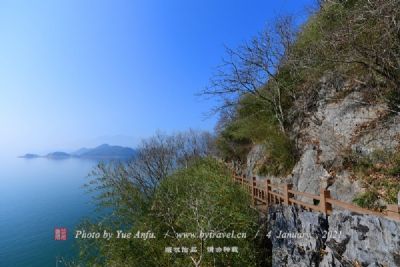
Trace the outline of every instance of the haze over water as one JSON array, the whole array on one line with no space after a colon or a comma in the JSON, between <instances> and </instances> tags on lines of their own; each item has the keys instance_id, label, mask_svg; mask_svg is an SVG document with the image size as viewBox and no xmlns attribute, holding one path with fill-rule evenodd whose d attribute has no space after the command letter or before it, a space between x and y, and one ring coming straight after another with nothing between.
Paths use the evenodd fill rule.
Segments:
<instances>
[{"instance_id":1,"label":"haze over water","mask_svg":"<svg viewBox=\"0 0 400 267\"><path fill-rule=\"evenodd\" d=\"M61 256L66 258L74 256L73 243L73 229L84 217L93 215L93 206L90 202L90 196L86 194L82 186L87 180L86 176L95 165L96 161L77 159L51 160L43 158L33 159L22 159L11 156L0 155L0 266L56 266L56 258ZM54 241L54 227L68 227L68 241Z\"/></svg>"}]
</instances>

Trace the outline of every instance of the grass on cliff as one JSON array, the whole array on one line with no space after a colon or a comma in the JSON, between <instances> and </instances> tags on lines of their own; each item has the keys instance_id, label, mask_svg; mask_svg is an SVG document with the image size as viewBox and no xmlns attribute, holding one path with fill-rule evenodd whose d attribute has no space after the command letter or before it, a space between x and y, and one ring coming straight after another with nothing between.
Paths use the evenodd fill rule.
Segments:
<instances>
[{"instance_id":1,"label":"grass on cliff","mask_svg":"<svg viewBox=\"0 0 400 267\"><path fill-rule=\"evenodd\" d=\"M272 111L265 106L263 102L251 95L247 95L241 99L240 104L237 108L236 117L232 122L223 129L217 141L217 145L224 158L229 159L237 159L245 163L247 155L254 144L262 144L265 148L265 154L263 158L256 167L260 175L270 174L275 175L285 175L291 171L296 161L296 152L293 144L286 134L281 131Z\"/></svg>"},{"instance_id":2,"label":"grass on cliff","mask_svg":"<svg viewBox=\"0 0 400 267\"><path fill-rule=\"evenodd\" d=\"M397 195L400 190L400 151L390 152L379 150L368 156L362 156L355 154L353 154L346 158L345 165L352 170L355 175L355 178L361 181L366 190L365 192L359 194L353 201L356 204L362 207L379 210L384 208L384 203L391 204L397 203Z\"/></svg>"}]
</instances>

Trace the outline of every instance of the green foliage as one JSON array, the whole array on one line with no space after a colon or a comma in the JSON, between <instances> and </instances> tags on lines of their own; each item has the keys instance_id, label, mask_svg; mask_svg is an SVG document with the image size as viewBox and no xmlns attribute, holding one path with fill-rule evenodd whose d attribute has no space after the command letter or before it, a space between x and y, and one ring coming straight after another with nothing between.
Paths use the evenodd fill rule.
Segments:
<instances>
[{"instance_id":1,"label":"green foliage","mask_svg":"<svg viewBox=\"0 0 400 267\"><path fill-rule=\"evenodd\" d=\"M364 156L354 153L352 155L346 158L346 162L345 165L347 165L351 166L354 171L359 174L364 175L368 175L370 172L374 167L374 165L373 156Z\"/></svg>"},{"instance_id":2,"label":"green foliage","mask_svg":"<svg viewBox=\"0 0 400 267\"><path fill-rule=\"evenodd\" d=\"M400 176L400 163L397 163L396 166L394 166L388 169L387 173L390 175L396 176Z\"/></svg>"},{"instance_id":3,"label":"green foliage","mask_svg":"<svg viewBox=\"0 0 400 267\"><path fill-rule=\"evenodd\" d=\"M325 3L321 9L307 21L301 30L293 47L289 52L289 60L283 64L283 68L289 68L291 75L288 80L292 82L292 90L299 95L308 95L310 90L316 86L326 71L340 73L348 79L354 78L362 81L377 92L377 95L385 96L391 109L398 112L400 100L398 86L400 79L400 40L398 36L398 28L394 22L398 20L400 16L398 1L392 1L378 0L374 1L360 0L334 0Z\"/></svg>"},{"instance_id":4,"label":"green foliage","mask_svg":"<svg viewBox=\"0 0 400 267\"><path fill-rule=\"evenodd\" d=\"M380 150L376 150L369 155L361 155L355 152L351 153L345 157L345 163L346 167L350 168L358 174L362 176L368 175L372 173L378 173L395 176L399 174L398 170L400 166L400 151L395 152Z\"/></svg>"},{"instance_id":5,"label":"green foliage","mask_svg":"<svg viewBox=\"0 0 400 267\"><path fill-rule=\"evenodd\" d=\"M277 176L282 176L286 175L291 172L297 160L296 153L294 145L290 139L279 131L270 132L267 140L264 141L266 148L267 153L266 160L259 171L259 175L271 174Z\"/></svg>"},{"instance_id":6,"label":"green foliage","mask_svg":"<svg viewBox=\"0 0 400 267\"><path fill-rule=\"evenodd\" d=\"M384 194L383 195L383 199L389 204L396 204L398 200L397 197L399 191L400 193L400 184L398 178L396 179L392 179L388 178L390 179L383 179L379 181L376 185L376 187L382 190L383 190Z\"/></svg>"},{"instance_id":7,"label":"green foliage","mask_svg":"<svg viewBox=\"0 0 400 267\"><path fill-rule=\"evenodd\" d=\"M216 145L222 157L227 161L232 160L238 160L244 162L248 153L250 150L252 145L252 141L248 138L237 134L240 130L238 125L232 123L225 128L219 135L216 141Z\"/></svg>"},{"instance_id":8,"label":"green foliage","mask_svg":"<svg viewBox=\"0 0 400 267\"><path fill-rule=\"evenodd\" d=\"M368 156L363 156L355 153L351 154L346 157L346 167L352 169L358 179L362 181L368 190L354 199L354 203L364 207L377 209L381 208L377 202L378 198L389 204L397 203L397 195L400 190L400 185L399 181L400 175L400 151L394 152L390 152L381 150L377 150Z\"/></svg>"},{"instance_id":9,"label":"green foliage","mask_svg":"<svg viewBox=\"0 0 400 267\"><path fill-rule=\"evenodd\" d=\"M241 99L240 104L237 109L237 113L235 119L226 126L221 133L217 141L217 145L224 158L229 160L232 159L239 160L244 162L249 151L254 143L262 142L267 137L267 133L271 131L271 127L275 128L273 115L267 108L264 102L261 101L256 97L252 95L247 95Z\"/></svg>"},{"instance_id":10,"label":"green foliage","mask_svg":"<svg viewBox=\"0 0 400 267\"><path fill-rule=\"evenodd\" d=\"M221 133L219 137L219 148L224 151L223 155L228 159L235 158L244 162L252 144L261 143L265 145L266 149L266 161L260 169L260 174L264 174L283 175L290 171L294 165L296 160L296 155L293 143L280 129L273 112L265 104L256 97L252 95L247 95L241 99L240 104L237 110L237 116ZM235 149L228 149L231 147Z\"/></svg>"},{"instance_id":11,"label":"green foliage","mask_svg":"<svg viewBox=\"0 0 400 267\"><path fill-rule=\"evenodd\" d=\"M354 200L353 198L353 203L354 203L359 206L364 208L373 209L375 210L380 208L380 207L377 202L379 198L379 194L375 191L367 191L367 192L359 194Z\"/></svg>"},{"instance_id":12,"label":"green foliage","mask_svg":"<svg viewBox=\"0 0 400 267\"><path fill-rule=\"evenodd\" d=\"M399 151L395 153L387 153L390 157L389 161L387 161L391 164L385 169L386 174L398 177L399 179L400 177L400 151Z\"/></svg>"},{"instance_id":13,"label":"green foliage","mask_svg":"<svg viewBox=\"0 0 400 267\"><path fill-rule=\"evenodd\" d=\"M257 215L249 206L251 201L247 193L240 188L232 185L230 173L218 163L211 159L204 159L190 169L179 171L161 184L157 192L153 203L151 223L156 230L161 233L168 231L173 236L174 231L195 233L204 232L245 232L249 237L245 239L198 239L180 240L173 237L167 238L167 242L174 246L183 245L189 247L194 246L198 248L210 246L218 247L229 246L237 246L241 249L239 254L225 253L218 254L214 253L200 253L193 255L197 259L202 258L202 266L216 265L247 266L254 266L256 261L255 249L251 240L257 230ZM184 255L174 260L175 266L191 266L191 261L188 256ZM168 260L172 262L172 256Z\"/></svg>"},{"instance_id":14,"label":"green foliage","mask_svg":"<svg viewBox=\"0 0 400 267\"><path fill-rule=\"evenodd\" d=\"M233 123L237 128L234 134L239 137L246 137L250 139L253 143L258 143L263 141L266 137L269 132L278 130L278 125L274 114L272 110L262 101L258 98L252 95L247 95L241 98L237 111L237 115L236 119Z\"/></svg>"},{"instance_id":15,"label":"green foliage","mask_svg":"<svg viewBox=\"0 0 400 267\"><path fill-rule=\"evenodd\" d=\"M338 63L326 59L334 56L331 55L336 52L328 49L323 45L326 41L327 35L332 33L341 21L343 10L342 5L330 5L325 7L316 14L309 18L308 22L304 25L299 32L295 43L289 52L288 59L279 69L277 77L282 82L297 96L307 94L309 94L311 89L316 86L325 72L337 68Z\"/></svg>"},{"instance_id":16,"label":"green foliage","mask_svg":"<svg viewBox=\"0 0 400 267\"><path fill-rule=\"evenodd\" d=\"M120 229L132 233L152 231L157 238L144 240L135 238L127 239L110 238L110 240L100 239L79 240L81 263L87 266L194 266L193 259L197 261L201 259L201 266L256 266L259 255L253 238L258 228L258 216L256 212L249 208L251 201L250 196L240 187L232 184L230 173L222 164L210 158L193 161L189 168L180 170L168 177L160 183L152 197L146 201L147 205L137 204L148 208L134 209L126 209L122 212L107 214L98 224L86 220L77 229L84 229L88 232L114 232ZM233 231L237 233L242 232L246 233L246 238L236 238L232 239L224 238L178 238L175 233L230 233ZM239 247L239 253L206 253L207 246L221 247L225 246L230 247L235 246ZM197 247L198 253L165 253L165 247L189 247ZM120 205L127 207L132 205L129 199L118 197L119 202L112 202L111 206ZM128 191L133 190L131 194L136 194L134 187L128 187ZM121 184L115 182L114 187L119 188ZM108 190L118 195L118 190ZM120 172L121 178L126 174ZM103 184L110 184L107 180ZM119 210L118 206L112 210Z\"/></svg>"}]
</instances>

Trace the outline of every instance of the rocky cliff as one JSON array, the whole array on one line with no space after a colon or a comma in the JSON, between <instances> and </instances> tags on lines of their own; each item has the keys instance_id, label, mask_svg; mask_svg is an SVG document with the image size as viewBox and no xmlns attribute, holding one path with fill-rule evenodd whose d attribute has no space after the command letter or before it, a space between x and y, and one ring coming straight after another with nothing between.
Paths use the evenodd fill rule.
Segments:
<instances>
[{"instance_id":1,"label":"rocky cliff","mask_svg":"<svg viewBox=\"0 0 400 267\"><path fill-rule=\"evenodd\" d=\"M370 88L353 81L345 81L329 74L320 81L318 93L313 100L316 104L305 112L302 117L294 124L290 134L295 141L299 154L299 158L291 173L286 177L258 176L258 167L264 164L268 152L262 144L254 145L247 158L247 174L251 176L255 175L259 179L270 178L274 184L291 183L297 191L319 194L320 188L330 189L332 198L352 203L356 196L368 189L368 185L362 179L358 179L353 169L346 166L348 157L368 157L378 151L389 153L398 151L400 142L400 115L390 113L385 103L376 99L368 99ZM273 266L391 266L400 266L400 223L382 218L353 214L346 211L337 210L327 219L323 214L301 211L293 207L277 207L270 208L267 222L270 233ZM383 206L388 203L383 199L378 199ZM307 203L308 199L300 199Z\"/></svg>"},{"instance_id":2,"label":"rocky cliff","mask_svg":"<svg viewBox=\"0 0 400 267\"><path fill-rule=\"evenodd\" d=\"M400 266L400 223L382 218L352 214L346 211L335 211L328 219L323 214L301 211L293 207L276 206L269 209L268 220L269 235L272 245L272 260L273 266L294 266L351 267L356 266L393 267Z\"/></svg>"},{"instance_id":3,"label":"rocky cliff","mask_svg":"<svg viewBox=\"0 0 400 267\"><path fill-rule=\"evenodd\" d=\"M353 80L346 82L334 75L328 74L320 80L316 96L313 99L314 105L303 113L293 126L290 133L295 141L300 158L289 176L283 177L267 177L275 183L293 183L295 189L317 195L321 187L328 188L335 199L351 202L358 193L363 192L364 186L345 165L346 158L350 155L368 156L377 151L393 152L399 149L400 141L400 115L389 112L386 103L377 99L368 99L371 88L359 84ZM264 164L266 154L264 145L260 144L254 146L247 158L247 174L265 178L258 175L257 167ZM297 108L302 106L300 99Z\"/></svg>"}]
</instances>

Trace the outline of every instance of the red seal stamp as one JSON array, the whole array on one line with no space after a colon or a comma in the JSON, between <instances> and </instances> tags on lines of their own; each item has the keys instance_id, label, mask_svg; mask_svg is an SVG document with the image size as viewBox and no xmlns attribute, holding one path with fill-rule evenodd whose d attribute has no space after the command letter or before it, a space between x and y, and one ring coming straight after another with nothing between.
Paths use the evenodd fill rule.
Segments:
<instances>
[{"instance_id":1,"label":"red seal stamp","mask_svg":"<svg viewBox=\"0 0 400 267\"><path fill-rule=\"evenodd\" d=\"M55 228L54 231L54 240L60 241L64 241L67 240L67 228L61 227L63 228Z\"/></svg>"}]
</instances>

